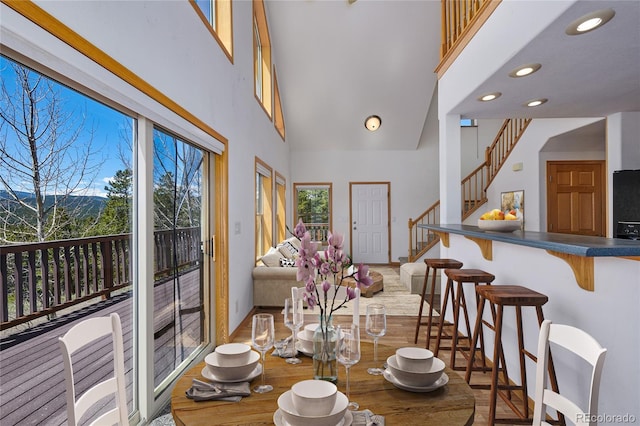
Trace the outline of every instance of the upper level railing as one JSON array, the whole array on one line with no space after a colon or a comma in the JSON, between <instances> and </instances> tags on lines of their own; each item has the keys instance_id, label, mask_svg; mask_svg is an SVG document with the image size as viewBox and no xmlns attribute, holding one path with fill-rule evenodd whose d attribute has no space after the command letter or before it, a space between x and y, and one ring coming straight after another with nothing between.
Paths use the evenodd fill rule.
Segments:
<instances>
[{"instance_id":1,"label":"upper level railing","mask_svg":"<svg viewBox=\"0 0 640 426\"><path fill-rule=\"evenodd\" d=\"M130 286L132 281L131 260L131 234L116 235L5 246L0 247L0 331L12 327L98 297L109 298L112 293ZM154 232L154 268L156 279L166 276L179 269L195 264L200 261L200 227Z\"/></svg>"},{"instance_id":2,"label":"upper level railing","mask_svg":"<svg viewBox=\"0 0 640 426\"><path fill-rule=\"evenodd\" d=\"M469 41L496 8L502 0L441 0L441 37L440 62L436 70L439 79L449 66L455 59Z\"/></svg>"}]
</instances>

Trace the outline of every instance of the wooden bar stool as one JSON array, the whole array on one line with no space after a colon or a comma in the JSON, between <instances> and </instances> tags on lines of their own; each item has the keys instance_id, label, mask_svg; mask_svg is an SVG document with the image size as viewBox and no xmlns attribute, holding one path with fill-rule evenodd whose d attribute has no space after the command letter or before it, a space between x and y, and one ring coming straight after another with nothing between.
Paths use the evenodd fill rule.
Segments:
<instances>
[{"instance_id":1,"label":"wooden bar stool","mask_svg":"<svg viewBox=\"0 0 640 426\"><path fill-rule=\"evenodd\" d=\"M514 424L512 423L531 424L532 420L529 413L526 372L525 365L525 355L535 362L537 357L524 348L524 344L522 324L522 307L535 307L539 325L544 321L542 307L548 300L547 296L522 286L504 285L476 286L476 293L479 297L478 310L465 377L472 388L481 389L490 389L490 401L489 424L502 423ZM502 344L502 336L504 306L515 306L521 385L512 385L509 380ZM482 334L483 325L494 331L495 335L493 361L491 383L487 385L470 383L472 372L478 370L474 365L477 340ZM498 394L518 417L496 419L496 405ZM558 388L553 362L550 358L548 370L552 389L557 392ZM522 411L518 408L512 400L511 390L520 390L522 394ZM493 324L483 319L484 306L487 299L490 304ZM504 383L499 383L499 370L503 373ZM483 349L481 355L484 364L486 357Z\"/></svg>"},{"instance_id":2,"label":"wooden bar stool","mask_svg":"<svg viewBox=\"0 0 640 426\"><path fill-rule=\"evenodd\" d=\"M421 296L421 302L418 315L415 334L414 343L417 343L419 332L421 325L426 325L427 327L426 348L429 349L431 336L431 332L435 295L436 277L438 269L446 269L450 268L455 269L463 267L463 263L454 259L446 259L435 258L431 259L423 259L426 265L426 269ZM430 307L426 322L422 322L423 306L428 285L429 271L433 270L430 293L428 302Z\"/></svg>"},{"instance_id":3,"label":"wooden bar stool","mask_svg":"<svg viewBox=\"0 0 640 426\"><path fill-rule=\"evenodd\" d=\"M470 341L472 335L463 284L468 283L474 285L474 289L481 283L488 285L495 279L494 275L479 269L445 269L445 274L448 277L443 300L434 354L437 358L440 349L450 350L450 368L454 370L465 370L467 367L456 367L456 354L458 350L465 351L469 351L469 346L464 347L458 346L459 335L460 315L460 311L462 311L467 333L464 338ZM449 297L451 301L453 312L453 323L445 324L452 327L451 336L443 336L444 319L449 301ZM441 340L444 339L451 339L451 347L441 347ZM484 349L484 338L481 336L480 340L482 349ZM453 282L458 283L454 292ZM476 302L478 301L478 297L476 293Z\"/></svg>"}]
</instances>

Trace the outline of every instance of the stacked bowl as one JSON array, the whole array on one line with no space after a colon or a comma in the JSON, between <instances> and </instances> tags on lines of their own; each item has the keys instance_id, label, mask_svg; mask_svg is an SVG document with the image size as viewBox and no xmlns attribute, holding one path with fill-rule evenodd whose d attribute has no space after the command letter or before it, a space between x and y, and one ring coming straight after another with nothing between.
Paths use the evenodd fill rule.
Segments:
<instances>
[{"instance_id":1,"label":"stacked bowl","mask_svg":"<svg viewBox=\"0 0 640 426\"><path fill-rule=\"evenodd\" d=\"M396 350L395 355L390 356L387 360L388 367L385 377L394 384L405 389L410 390L422 391L433 390L445 383L444 376L445 363L438 358L434 357L432 352L426 349L414 347L404 347Z\"/></svg>"},{"instance_id":2,"label":"stacked bowl","mask_svg":"<svg viewBox=\"0 0 640 426\"><path fill-rule=\"evenodd\" d=\"M343 424L347 414L348 399L344 393L338 391L336 385L330 382L321 380L304 380L294 384L291 389L283 393L277 400L279 409L274 416L275 424L279 424L279 418L283 420L282 424L294 426L334 426Z\"/></svg>"},{"instance_id":3,"label":"stacked bowl","mask_svg":"<svg viewBox=\"0 0 640 426\"><path fill-rule=\"evenodd\" d=\"M319 323L312 323L305 326L303 330L299 331L296 336L297 341L296 345L298 350L304 354L309 356L313 354L313 337L315 330L319 327Z\"/></svg>"},{"instance_id":4,"label":"stacked bowl","mask_svg":"<svg viewBox=\"0 0 640 426\"><path fill-rule=\"evenodd\" d=\"M259 368L260 353L252 350L249 345L238 343L230 343L217 346L214 352L208 354L205 358L206 367L203 376L214 381L229 382L247 381L259 374L256 370Z\"/></svg>"}]
</instances>

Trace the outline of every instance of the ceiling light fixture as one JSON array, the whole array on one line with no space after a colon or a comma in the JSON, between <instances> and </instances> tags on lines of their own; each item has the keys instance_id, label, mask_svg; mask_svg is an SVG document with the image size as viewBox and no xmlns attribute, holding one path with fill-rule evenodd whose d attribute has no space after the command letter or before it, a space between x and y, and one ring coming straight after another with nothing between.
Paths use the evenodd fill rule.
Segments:
<instances>
[{"instance_id":1,"label":"ceiling light fixture","mask_svg":"<svg viewBox=\"0 0 640 426\"><path fill-rule=\"evenodd\" d=\"M522 77L533 74L541 68L541 64L535 63L533 64L529 64L521 66L515 69L509 73L509 76L515 78Z\"/></svg>"},{"instance_id":2,"label":"ceiling light fixture","mask_svg":"<svg viewBox=\"0 0 640 426\"><path fill-rule=\"evenodd\" d=\"M481 101L485 102L494 100L501 96L501 93L499 92L493 92L484 95L477 99L480 101Z\"/></svg>"},{"instance_id":3,"label":"ceiling light fixture","mask_svg":"<svg viewBox=\"0 0 640 426\"><path fill-rule=\"evenodd\" d=\"M375 115L371 115L365 119L364 126L370 131L376 131L381 125L381 119L379 116Z\"/></svg>"},{"instance_id":4,"label":"ceiling light fixture","mask_svg":"<svg viewBox=\"0 0 640 426\"><path fill-rule=\"evenodd\" d=\"M568 35L577 35L584 34L600 27L605 24L615 16L615 11L612 9L604 9L602 10L596 11L583 16L580 18L574 21L566 28L565 33Z\"/></svg>"},{"instance_id":5,"label":"ceiling light fixture","mask_svg":"<svg viewBox=\"0 0 640 426\"><path fill-rule=\"evenodd\" d=\"M545 98L539 98L541 99L536 99L526 102L524 106L529 107L535 107L543 104L547 102L549 100Z\"/></svg>"}]
</instances>

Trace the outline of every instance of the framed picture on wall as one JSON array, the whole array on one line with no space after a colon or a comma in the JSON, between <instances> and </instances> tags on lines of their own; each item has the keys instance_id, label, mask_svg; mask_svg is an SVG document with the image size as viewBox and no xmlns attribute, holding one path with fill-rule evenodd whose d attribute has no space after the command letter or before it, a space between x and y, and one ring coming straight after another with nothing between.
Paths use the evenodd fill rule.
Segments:
<instances>
[{"instance_id":1,"label":"framed picture on wall","mask_svg":"<svg viewBox=\"0 0 640 426\"><path fill-rule=\"evenodd\" d=\"M519 191L501 192L501 210L506 213L514 209L516 217L522 221L524 227L524 190L517 190Z\"/></svg>"}]
</instances>

